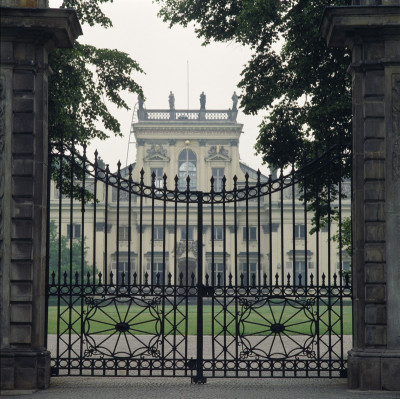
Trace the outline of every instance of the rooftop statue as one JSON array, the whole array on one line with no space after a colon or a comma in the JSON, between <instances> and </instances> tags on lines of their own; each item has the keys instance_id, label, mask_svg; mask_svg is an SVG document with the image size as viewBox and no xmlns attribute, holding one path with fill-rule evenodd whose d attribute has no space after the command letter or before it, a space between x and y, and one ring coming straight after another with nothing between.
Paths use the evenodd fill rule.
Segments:
<instances>
[{"instance_id":1,"label":"rooftop statue","mask_svg":"<svg viewBox=\"0 0 400 399\"><path fill-rule=\"evenodd\" d=\"M174 95L171 90L169 96L169 106L170 110L176 109L175 108L175 99Z\"/></svg>"},{"instance_id":2,"label":"rooftop statue","mask_svg":"<svg viewBox=\"0 0 400 399\"><path fill-rule=\"evenodd\" d=\"M206 98L206 96L203 91L200 96L200 110L205 110Z\"/></svg>"},{"instance_id":3,"label":"rooftop statue","mask_svg":"<svg viewBox=\"0 0 400 399\"><path fill-rule=\"evenodd\" d=\"M143 110L144 106L143 108L144 103L143 99L139 94L138 97L139 110Z\"/></svg>"},{"instance_id":4,"label":"rooftop statue","mask_svg":"<svg viewBox=\"0 0 400 399\"><path fill-rule=\"evenodd\" d=\"M232 111L237 111L238 96L237 95L235 90L232 97L233 104L232 109Z\"/></svg>"}]
</instances>

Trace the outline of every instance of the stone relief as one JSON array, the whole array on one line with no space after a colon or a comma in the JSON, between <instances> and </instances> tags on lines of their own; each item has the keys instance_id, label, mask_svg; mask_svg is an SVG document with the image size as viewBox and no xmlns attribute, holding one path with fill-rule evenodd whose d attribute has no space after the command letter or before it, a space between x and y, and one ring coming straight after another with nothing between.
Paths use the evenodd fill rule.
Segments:
<instances>
[{"instance_id":1,"label":"stone relief","mask_svg":"<svg viewBox=\"0 0 400 399\"><path fill-rule=\"evenodd\" d=\"M392 141L393 145L392 156L392 169L393 179L396 183L400 178L400 75L393 75L392 96Z\"/></svg>"},{"instance_id":2,"label":"stone relief","mask_svg":"<svg viewBox=\"0 0 400 399\"><path fill-rule=\"evenodd\" d=\"M197 257L198 251L198 245L197 241L189 241L188 244L188 252L192 252L195 257ZM186 243L184 240L183 242L179 242L177 246L177 255L180 256L185 253L186 253Z\"/></svg>"},{"instance_id":3,"label":"stone relief","mask_svg":"<svg viewBox=\"0 0 400 399\"><path fill-rule=\"evenodd\" d=\"M156 155L160 155L163 157L167 157L167 150L163 148L163 146L158 144L154 144L148 149L147 150L147 157L153 157Z\"/></svg>"},{"instance_id":4,"label":"stone relief","mask_svg":"<svg viewBox=\"0 0 400 399\"><path fill-rule=\"evenodd\" d=\"M228 157L229 155L228 151L222 146L218 145L214 146L211 146L208 152L209 157L213 156L218 154L223 156Z\"/></svg>"}]
</instances>

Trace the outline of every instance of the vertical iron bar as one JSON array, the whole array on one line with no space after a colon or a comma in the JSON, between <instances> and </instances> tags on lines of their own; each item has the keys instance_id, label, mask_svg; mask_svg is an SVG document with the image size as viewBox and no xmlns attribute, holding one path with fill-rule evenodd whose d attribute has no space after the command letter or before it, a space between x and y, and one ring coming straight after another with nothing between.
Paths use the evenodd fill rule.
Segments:
<instances>
[{"instance_id":1,"label":"vertical iron bar","mask_svg":"<svg viewBox=\"0 0 400 399\"><path fill-rule=\"evenodd\" d=\"M85 196L86 174L86 144L83 149L82 166L82 176L81 199L81 223L82 227L81 232L81 281L80 292L80 303L81 307L80 312L80 356L81 360L83 356L83 336L84 324L83 320L84 308L84 294L85 290L84 285L85 269L84 271L85 253L85 245L84 241L85 235L84 236L85 231L84 227L85 217ZM80 375L82 375L82 367L84 363L80 362Z\"/></svg>"},{"instance_id":2,"label":"vertical iron bar","mask_svg":"<svg viewBox=\"0 0 400 399\"><path fill-rule=\"evenodd\" d=\"M129 192L128 193L128 286L129 292L131 289L132 268L131 259L131 253L132 247L131 249L132 242L131 244L132 238L132 201L132 165L129 165L128 188Z\"/></svg>"},{"instance_id":3,"label":"vertical iron bar","mask_svg":"<svg viewBox=\"0 0 400 399\"><path fill-rule=\"evenodd\" d=\"M119 292L119 288L121 283L120 274L119 254L120 236L120 197L121 179L121 175L120 170L121 164L122 163L118 162L117 177L117 208L116 212L117 212L116 218L117 216L116 222L117 226L116 227L116 274L115 278L116 282L117 292ZM123 269L122 271L121 276L124 271Z\"/></svg>"},{"instance_id":4,"label":"vertical iron bar","mask_svg":"<svg viewBox=\"0 0 400 399\"><path fill-rule=\"evenodd\" d=\"M204 291L202 282L203 276L203 237L202 233L203 229L203 193L198 191L198 259L198 263L197 290L198 294L197 303L197 374L195 380L196 383L202 383L207 382L203 375L203 297Z\"/></svg>"},{"instance_id":5,"label":"vertical iron bar","mask_svg":"<svg viewBox=\"0 0 400 399\"><path fill-rule=\"evenodd\" d=\"M258 170L257 175L257 218L258 224L257 222L258 244L258 268L257 285L260 286L261 284L261 174L260 170Z\"/></svg>"},{"instance_id":6,"label":"vertical iron bar","mask_svg":"<svg viewBox=\"0 0 400 399\"><path fill-rule=\"evenodd\" d=\"M98 168L98 155L97 151L95 151L94 174L94 185L93 214L93 254L92 258L93 258L92 272L93 276L92 281L92 294L95 294L96 276L96 230L97 202L97 190Z\"/></svg>"},{"instance_id":7,"label":"vertical iron bar","mask_svg":"<svg viewBox=\"0 0 400 399\"><path fill-rule=\"evenodd\" d=\"M328 203L328 255L328 291L328 319L329 333L328 337L329 341L329 349L328 353L329 359L329 377L332 378L332 333L333 333L331 329L332 325L332 303L331 280L331 227L331 171L332 173L331 164L332 160L329 151L328 156L328 199L327 197Z\"/></svg>"},{"instance_id":8,"label":"vertical iron bar","mask_svg":"<svg viewBox=\"0 0 400 399\"><path fill-rule=\"evenodd\" d=\"M64 145L64 141L62 136L61 143L60 153L59 162L60 162L59 169L59 200L58 209L59 213L58 218L58 262L57 269L58 273L57 284L57 291L60 290L61 282L61 248L62 226L62 200L63 182L62 177L64 172L63 165ZM60 356L60 316L61 294L61 290L57 296L57 360Z\"/></svg>"},{"instance_id":9,"label":"vertical iron bar","mask_svg":"<svg viewBox=\"0 0 400 399\"><path fill-rule=\"evenodd\" d=\"M250 233L249 228L249 189L248 180L249 176L246 172L245 179L245 191L246 195L245 200L245 207L246 229L246 268L247 278L246 285L247 289L249 289L250 283L250 275L249 254L249 242L250 236L249 238Z\"/></svg>"},{"instance_id":10,"label":"vertical iron bar","mask_svg":"<svg viewBox=\"0 0 400 399\"><path fill-rule=\"evenodd\" d=\"M157 281L154 270L154 235L155 237L154 232L155 227L154 223L155 211L155 178L156 176L154 170L151 176L151 232L150 230L151 238L151 259L150 272L151 276L150 277L150 281L152 286L155 286Z\"/></svg>"},{"instance_id":11,"label":"vertical iron bar","mask_svg":"<svg viewBox=\"0 0 400 399\"><path fill-rule=\"evenodd\" d=\"M224 295L224 308L223 312L224 318L223 324L224 336L224 376L226 376L226 371L227 349L227 321L226 317L227 313L226 294L226 235L226 179L225 175L222 180L223 186L222 188L223 204L222 214L223 218L223 224L222 228L223 232L223 282L222 287Z\"/></svg>"},{"instance_id":12,"label":"vertical iron bar","mask_svg":"<svg viewBox=\"0 0 400 399\"><path fill-rule=\"evenodd\" d=\"M45 285L46 289L45 294L45 324L44 322L45 334L44 344L47 349L48 337L48 323L49 301L49 287L50 285L49 280L50 272L49 268L50 264L49 262L50 248L50 203L51 173L51 143L49 137L47 143L48 144L47 151L48 149L47 160L47 190L46 213L46 260L45 281Z\"/></svg>"},{"instance_id":13,"label":"vertical iron bar","mask_svg":"<svg viewBox=\"0 0 400 399\"><path fill-rule=\"evenodd\" d=\"M296 226L295 205L296 207L295 198L295 189L294 168L294 164L292 164L291 180L292 198L292 208L293 238L293 254L292 285L294 289L295 289L298 276L297 275L295 266L296 264L296 233L295 228L296 230Z\"/></svg>"},{"instance_id":14,"label":"vertical iron bar","mask_svg":"<svg viewBox=\"0 0 400 399\"><path fill-rule=\"evenodd\" d=\"M105 188L105 211L104 234L104 260L103 258L104 266L104 278L105 292L109 291L108 290L108 264L107 266L108 258L108 212L109 190L109 168L107 163L105 171L105 181L106 179Z\"/></svg>"},{"instance_id":15,"label":"vertical iron bar","mask_svg":"<svg viewBox=\"0 0 400 399\"><path fill-rule=\"evenodd\" d=\"M237 230L238 226L237 221L237 203L238 199L237 188L237 176L235 175L233 179L234 183L233 189L234 197L233 202L234 200L234 262L234 275L235 281L234 283L235 301L235 351L236 349L235 356L236 361L237 363L239 358L239 315L238 300L239 302L238 293L238 243ZM239 376L238 363L235 364L236 376Z\"/></svg>"},{"instance_id":16,"label":"vertical iron bar","mask_svg":"<svg viewBox=\"0 0 400 399\"><path fill-rule=\"evenodd\" d=\"M272 267L273 263L273 258L272 260L273 255L272 242L272 177L273 176L269 175L268 186L268 201L269 223L269 286L272 287L273 275Z\"/></svg>"},{"instance_id":17,"label":"vertical iron bar","mask_svg":"<svg viewBox=\"0 0 400 399\"><path fill-rule=\"evenodd\" d=\"M72 341L71 327L72 323L72 302L73 298L72 294L73 290L73 275L72 266L73 248L72 243L73 245L73 201L74 167L74 152L72 152L71 160L70 183L70 193L69 191L70 199L70 237L69 242L70 246L69 251L69 273L70 277L69 282L69 298L68 321L69 319L68 332L68 375L71 371L71 363ZM72 148L74 149L74 145Z\"/></svg>"},{"instance_id":18,"label":"vertical iron bar","mask_svg":"<svg viewBox=\"0 0 400 399\"><path fill-rule=\"evenodd\" d=\"M162 312L161 327L162 341L161 339L162 345L162 366L161 375L164 376L165 366L164 362L165 358L165 305L166 295L165 297L166 292L165 288L166 274L166 215L167 193L167 177L164 173L163 180L163 245L162 278L160 284L162 292Z\"/></svg>"},{"instance_id":19,"label":"vertical iron bar","mask_svg":"<svg viewBox=\"0 0 400 399\"><path fill-rule=\"evenodd\" d=\"M281 232L281 282L282 288L284 285L284 277L285 272L284 257L284 225L283 204L283 197L284 193L283 188L283 171L281 168L280 181L280 210L281 216L280 214Z\"/></svg>"},{"instance_id":20,"label":"vertical iron bar","mask_svg":"<svg viewBox=\"0 0 400 399\"><path fill-rule=\"evenodd\" d=\"M143 208L144 186L144 171L145 170L141 169L140 174L140 194L139 217L139 285L143 285L143 229Z\"/></svg>"}]
</instances>

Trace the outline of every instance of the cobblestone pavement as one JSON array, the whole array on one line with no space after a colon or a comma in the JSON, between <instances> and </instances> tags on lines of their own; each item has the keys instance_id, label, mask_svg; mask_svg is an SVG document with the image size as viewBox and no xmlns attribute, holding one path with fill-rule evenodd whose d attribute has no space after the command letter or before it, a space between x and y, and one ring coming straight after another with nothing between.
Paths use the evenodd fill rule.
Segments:
<instances>
[{"instance_id":1,"label":"cobblestone pavement","mask_svg":"<svg viewBox=\"0 0 400 399\"><path fill-rule=\"evenodd\" d=\"M209 379L206 385L192 385L189 378L137 378L121 377L117 378L81 377L59 377L53 378L49 389L33 393L29 395L3 396L7 398L58 399L115 399L130 398L137 399L174 399L187 398L192 399L201 398L236 399L243 398L250 399L254 398L261 399L265 398L296 399L390 399L400 398L400 392L390 392L352 391L347 390L345 380L305 379Z\"/></svg>"}]
</instances>

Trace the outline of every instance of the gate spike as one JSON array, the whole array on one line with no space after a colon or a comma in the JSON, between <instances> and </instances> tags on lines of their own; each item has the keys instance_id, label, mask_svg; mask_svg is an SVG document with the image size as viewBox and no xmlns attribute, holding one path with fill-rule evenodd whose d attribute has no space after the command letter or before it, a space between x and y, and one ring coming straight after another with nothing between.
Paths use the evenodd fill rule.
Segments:
<instances>
[{"instance_id":1,"label":"gate spike","mask_svg":"<svg viewBox=\"0 0 400 399\"><path fill-rule=\"evenodd\" d=\"M163 178L163 187L166 191L167 187L167 177L166 173L164 173Z\"/></svg>"},{"instance_id":2,"label":"gate spike","mask_svg":"<svg viewBox=\"0 0 400 399\"><path fill-rule=\"evenodd\" d=\"M326 276L324 272L322 275L322 286L323 288L325 286L325 282Z\"/></svg>"},{"instance_id":3,"label":"gate spike","mask_svg":"<svg viewBox=\"0 0 400 399\"><path fill-rule=\"evenodd\" d=\"M125 272L122 272L121 276L122 278L122 284L120 285L125 286Z\"/></svg>"},{"instance_id":4,"label":"gate spike","mask_svg":"<svg viewBox=\"0 0 400 399\"><path fill-rule=\"evenodd\" d=\"M113 286L114 285L113 278L114 276L112 271L110 271L110 286Z\"/></svg>"},{"instance_id":5,"label":"gate spike","mask_svg":"<svg viewBox=\"0 0 400 399\"><path fill-rule=\"evenodd\" d=\"M345 278L345 288L348 288L349 286L350 278L350 274L348 273L346 273Z\"/></svg>"},{"instance_id":6,"label":"gate spike","mask_svg":"<svg viewBox=\"0 0 400 399\"><path fill-rule=\"evenodd\" d=\"M265 272L263 276L264 283L264 287L268 286L267 285L267 275Z\"/></svg>"},{"instance_id":7,"label":"gate spike","mask_svg":"<svg viewBox=\"0 0 400 399\"><path fill-rule=\"evenodd\" d=\"M302 285L302 275L301 273L298 275L299 283L300 288Z\"/></svg>"},{"instance_id":8,"label":"gate spike","mask_svg":"<svg viewBox=\"0 0 400 399\"><path fill-rule=\"evenodd\" d=\"M194 272L192 272L191 277L191 283L193 287L195 284L195 276Z\"/></svg>"},{"instance_id":9,"label":"gate spike","mask_svg":"<svg viewBox=\"0 0 400 399\"><path fill-rule=\"evenodd\" d=\"M145 173L143 167L140 172L140 185L143 186L144 184L144 175Z\"/></svg>"},{"instance_id":10,"label":"gate spike","mask_svg":"<svg viewBox=\"0 0 400 399\"><path fill-rule=\"evenodd\" d=\"M217 287L220 287L221 285L221 275L219 272L217 275Z\"/></svg>"},{"instance_id":11,"label":"gate spike","mask_svg":"<svg viewBox=\"0 0 400 399\"><path fill-rule=\"evenodd\" d=\"M289 272L287 275L287 286L291 286L290 285L291 276Z\"/></svg>"},{"instance_id":12,"label":"gate spike","mask_svg":"<svg viewBox=\"0 0 400 399\"><path fill-rule=\"evenodd\" d=\"M137 284L137 272L134 272L133 277L133 285L136 286Z\"/></svg>"},{"instance_id":13,"label":"gate spike","mask_svg":"<svg viewBox=\"0 0 400 399\"><path fill-rule=\"evenodd\" d=\"M275 275L275 285L278 286L279 284L279 275L277 272Z\"/></svg>"},{"instance_id":14,"label":"gate spike","mask_svg":"<svg viewBox=\"0 0 400 399\"><path fill-rule=\"evenodd\" d=\"M254 272L252 275L252 286L255 287L256 285L256 276Z\"/></svg>"},{"instance_id":15,"label":"gate spike","mask_svg":"<svg viewBox=\"0 0 400 399\"><path fill-rule=\"evenodd\" d=\"M160 284L160 274L161 273L157 272L156 277L156 286L159 286Z\"/></svg>"},{"instance_id":16,"label":"gate spike","mask_svg":"<svg viewBox=\"0 0 400 399\"><path fill-rule=\"evenodd\" d=\"M51 285L53 285L54 287L55 283L55 272L54 269L51 275L52 279Z\"/></svg>"},{"instance_id":17,"label":"gate spike","mask_svg":"<svg viewBox=\"0 0 400 399\"><path fill-rule=\"evenodd\" d=\"M313 287L313 284L314 276L312 272L310 275L310 287Z\"/></svg>"},{"instance_id":18,"label":"gate spike","mask_svg":"<svg viewBox=\"0 0 400 399\"><path fill-rule=\"evenodd\" d=\"M171 286L172 282L172 275L170 271L168 274L168 286Z\"/></svg>"},{"instance_id":19,"label":"gate spike","mask_svg":"<svg viewBox=\"0 0 400 399\"><path fill-rule=\"evenodd\" d=\"M78 286L79 284L79 274L77 271L75 274L75 285Z\"/></svg>"},{"instance_id":20,"label":"gate spike","mask_svg":"<svg viewBox=\"0 0 400 399\"><path fill-rule=\"evenodd\" d=\"M209 286L209 276L208 272L205 276L205 285L208 286Z\"/></svg>"},{"instance_id":21,"label":"gate spike","mask_svg":"<svg viewBox=\"0 0 400 399\"><path fill-rule=\"evenodd\" d=\"M181 287L183 284L183 273L182 271L179 275L179 281Z\"/></svg>"},{"instance_id":22,"label":"gate spike","mask_svg":"<svg viewBox=\"0 0 400 399\"><path fill-rule=\"evenodd\" d=\"M240 286L243 287L244 285L244 275L242 272L240 275Z\"/></svg>"},{"instance_id":23,"label":"gate spike","mask_svg":"<svg viewBox=\"0 0 400 399\"><path fill-rule=\"evenodd\" d=\"M229 287L232 287L232 281L233 277L231 272L229 275Z\"/></svg>"},{"instance_id":24,"label":"gate spike","mask_svg":"<svg viewBox=\"0 0 400 399\"><path fill-rule=\"evenodd\" d=\"M334 284L333 284L335 288L337 285L337 275L338 274L334 273L333 278Z\"/></svg>"},{"instance_id":25,"label":"gate spike","mask_svg":"<svg viewBox=\"0 0 400 399\"><path fill-rule=\"evenodd\" d=\"M102 274L103 273L99 272L98 277L98 285L101 286L102 284Z\"/></svg>"},{"instance_id":26,"label":"gate spike","mask_svg":"<svg viewBox=\"0 0 400 399\"><path fill-rule=\"evenodd\" d=\"M146 271L144 278L145 276L145 286L149 285L148 284L148 277L149 277L147 272Z\"/></svg>"},{"instance_id":27,"label":"gate spike","mask_svg":"<svg viewBox=\"0 0 400 399\"><path fill-rule=\"evenodd\" d=\"M88 270L86 277L87 275L87 286L91 285L90 284L90 278L91 276L89 271Z\"/></svg>"}]
</instances>

